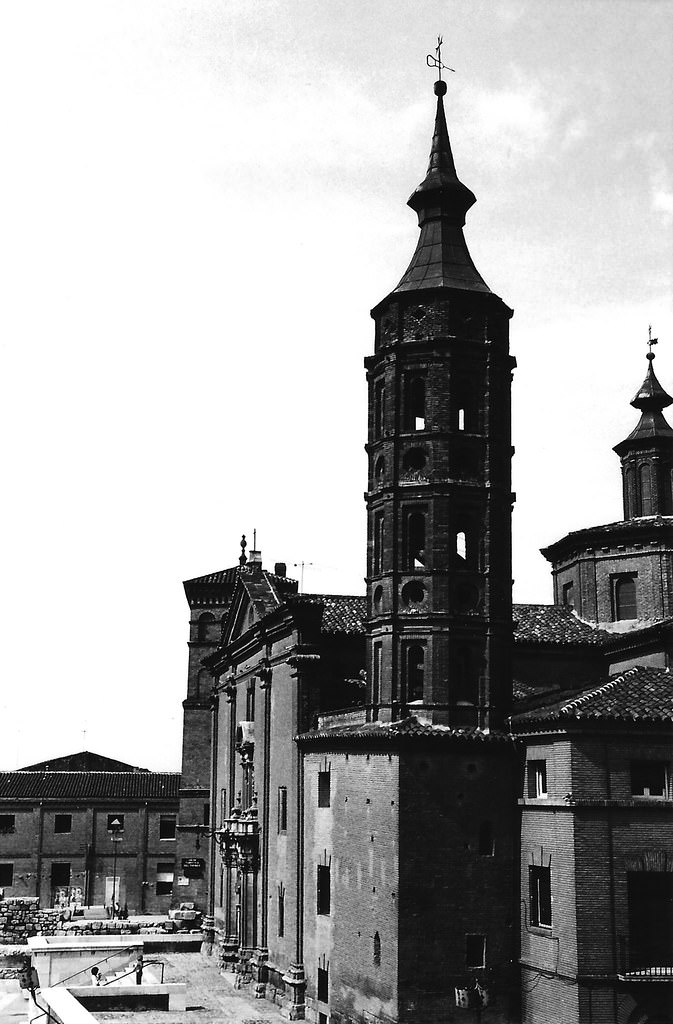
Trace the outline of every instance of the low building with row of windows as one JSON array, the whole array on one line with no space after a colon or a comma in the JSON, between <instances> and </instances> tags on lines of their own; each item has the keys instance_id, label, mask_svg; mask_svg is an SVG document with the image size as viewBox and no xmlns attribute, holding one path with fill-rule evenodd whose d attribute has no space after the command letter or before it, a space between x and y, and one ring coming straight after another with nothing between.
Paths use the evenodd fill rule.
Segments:
<instances>
[{"instance_id":1,"label":"low building with row of windows","mask_svg":"<svg viewBox=\"0 0 673 1024\"><path fill-rule=\"evenodd\" d=\"M86 751L12 771L0 772L0 888L6 897L38 896L42 906L71 908L84 905L104 905L110 909L114 902L130 913L166 913L170 907L175 881L177 892L187 876L181 864L176 871L176 832L180 773L156 773Z\"/></svg>"}]
</instances>

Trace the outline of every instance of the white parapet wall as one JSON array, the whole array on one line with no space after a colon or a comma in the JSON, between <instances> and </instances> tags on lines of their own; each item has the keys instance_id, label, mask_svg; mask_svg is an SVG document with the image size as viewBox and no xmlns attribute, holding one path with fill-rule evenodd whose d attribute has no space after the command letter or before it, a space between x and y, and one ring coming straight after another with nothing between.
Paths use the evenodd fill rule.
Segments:
<instances>
[{"instance_id":1,"label":"white parapet wall","mask_svg":"<svg viewBox=\"0 0 673 1024\"><path fill-rule=\"evenodd\" d=\"M40 988L52 987L72 978L74 985L90 982L88 973L95 964L103 974L129 967L143 951L143 940L135 936L75 936L71 937L35 936L28 939L28 947L32 956L32 962L37 972Z\"/></svg>"}]
</instances>

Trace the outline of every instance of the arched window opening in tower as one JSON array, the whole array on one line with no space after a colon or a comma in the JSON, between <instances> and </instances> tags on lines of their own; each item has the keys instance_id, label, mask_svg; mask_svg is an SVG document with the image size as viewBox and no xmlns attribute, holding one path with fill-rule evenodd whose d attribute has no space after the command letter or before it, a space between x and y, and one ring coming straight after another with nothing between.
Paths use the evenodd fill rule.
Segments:
<instances>
[{"instance_id":1,"label":"arched window opening in tower","mask_svg":"<svg viewBox=\"0 0 673 1024\"><path fill-rule=\"evenodd\" d=\"M379 380L375 382L374 395L374 438L382 438L384 431L385 395L384 388L384 380Z\"/></svg>"},{"instance_id":2,"label":"arched window opening in tower","mask_svg":"<svg viewBox=\"0 0 673 1024\"><path fill-rule=\"evenodd\" d=\"M207 695L211 687L211 677L210 672L206 669L201 669L198 674L196 681L196 687L194 696L198 699Z\"/></svg>"},{"instance_id":3,"label":"arched window opening in tower","mask_svg":"<svg viewBox=\"0 0 673 1024\"><path fill-rule=\"evenodd\" d=\"M426 564L425 548L426 540L426 528L425 523L426 517L424 512L416 510L408 513L406 517L404 538L406 568L410 571L425 568Z\"/></svg>"},{"instance_id":4,"label":"arched window opening in tower","mask_svg":"<svg viewBox=\"0 0 673 1024\"><path fill-rule=\"evenodd\" d=\"M456 539L455 552L458 560L464 563L467 563L467 537L465 531L463 530L456 533Z\"/></svg>"},{"instance_id":5,"label":"arched window opening in tower","mask_svg":"<svg viewBox=\"0 0 673 1024\"><path fill-rule=\"evenodd\" d=\"M378 707L381 697L382 654L382 642L376 642L373 646L372 696L372 720L378 720Z\"/></svg>"},{"instance_id":6,"label":"arched window opening in tower","mask_svg":"<svg viewBox=\"0 0 673 1024\"><path fill-rule=\"evenodd\" d=\"M635 577L623 576L613 580L613 595L614 621L637 620L637 587Z\"/></svg>"},{"instance_id":7,"label":"arched window opening in tower","mask_svg":"<svg viewBox=\"0 0 673 1024\"><path fill-rule=\"evenodd\" d=\"M385 461L382 455L376 461L375 466L374 475L376 483L381 483L383 479L385 470Z\"/></svg>"},{"instance_id":8,"label":"arched window opening in tower","mask_svg":"<svg viewBox=\"0 0 673 1024\"><path fill-rule=\"evenodd\" d=\"M478 701L478 679L474 656L468 647L461 647L455 650L453 679L449 679L452 693L452 703L461 705L476 705Z\"/></svg>"},{"instance_id":9,"label":"arched window opening in tower","mask_svg":"<svg viewBox=\"0 0 673 1024\"><path fill-rule=\"evenodd\" d=\"M380 936L377 930L374 935L373 944L373 962L375 967L380 967L381 961L381 943Z\"/></svg>"},{"instance_id":10,"label":"arched window opening in tower","mask_svg":"<svg viewBox=\"0 0 673 1024\"><path fill-rule=\"evenodd\" d=\"M461 407L458 410L458 431L465 431L465 409Z\"/></svg>"},{"instance_id":11,"label":"arched window opening in tower","mask_svg":"<svg viewBox=\"0 0 673 1024\"><path fill-rule=\"evenodd\" d=\"M203 641L217 639L217 629L215 617L211 612L205 612L199 616L197 631L197 639Z\"/></svg>"},{"instance_id":12,"label":"arched window opening in tower","mask_svg":"<svg viewBox=\"0 0 673 1024\"><path fill-rule=\"evenodd\" d=\"M425 652L423 645L414 643L405 646L404 655L404 666L406 701L410 703L424 700L424 674Z\"/></svg>"},{"instance_id":13,"label":"arched window opening in tower","mask_svg":"<svg viewBox=\"0 0 673 1024\"><path fill-rule=\"evenodd\" d=\"M411 377L406 380L406 391L404 403L404 429L411 431L418 431L425 430L426 422L426 396L425 381L419 377Z\"/></svg>"},{"instance_id":14,"label":"arched window opening in tower","mask_svg":"<svg viewBox=\"0 0 673 1024\"><path fill-rule=\"evenodd\" d=\"M494 839L492 822L487 820L481 823L479 828L478 845L478 851L481 856L494 856Z\"/></svg>"},{"instance_id":15,"label":"arched window opening in tower","mask_svg":"<svg viewBox=\"0 0 673 1024\"><path fill-rule=\"evenodd\" d=\"M652 514L652 503L651 480L650 466L646 464L641 466L639 472L640 480L641 516L648 516Z\"/></svg>"},{"instance_id":16,"label":"arched window opening in tower","mask_svg":"<svg viewBox=\"0 0 673 1024\"><path fill-rule=\"evenodd\" d=\"M402 467L405 473L415 472L422 472L425 468L427 461L427 457L425 451L421 448L411 448L404 453Z\"/></svg>"},{"instance_id":17,"label":"arched window opening in tower","mask_svg":"<svg viewBox=\"0 0 673 1024\"><path fill-rule=\"evenodd\" d=\"M382 610L383 598L383 588L380 584L374 589L373 598L373 604L374 612L378 613Z\"/></svg>"},{"instance_id":18,"label":"arched window opening in tower","mask_svg":"<svg viewBox=\"0 0 673 1024\"><path fill-rule=\"evenodd\" d=\"M636 514L635 487L634 470L630 467L626 470L625 477L625 509L627 518L633 518Z\"/></svg>"},{"instance_id":19,"label":"arched window opening in tower","mask_svg":"<svg viewBox=\"0 0 673 1024\"><path fill-rule=\"evenodd\" d=\"M375 574L380 573L383 568L384 536L384 517L382 513L377 513L374 522L374 532L373 573Z\"/></svg>"}]
</instances>

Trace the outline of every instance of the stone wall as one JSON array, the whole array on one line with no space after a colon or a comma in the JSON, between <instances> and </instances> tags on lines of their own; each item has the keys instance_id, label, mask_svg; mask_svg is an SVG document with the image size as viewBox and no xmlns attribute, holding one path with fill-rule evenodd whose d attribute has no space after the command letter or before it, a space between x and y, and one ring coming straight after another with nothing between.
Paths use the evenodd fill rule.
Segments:
<instances>
[{"instance_id":1,"label":"stone wall","mask_svg":"<svg viewBox=\"0 0 673 1024\"><path fill-rule=\"evenodd\" d=\"M29 937L37 934L48 935L54 935L58 926L60 911L53 909L40 909L39 899L34 897L0 899L0 943L24 945Z\"/></svg>"},{"instance_id":2,"label":"stone wall","mask_svg":"<svg viewBox=\"0 0 673 1024\"><path fill-rule=\"evenodd\" d=\"M30 955L26 946L20 946L0 945L0 980L17 979L24 975L30 964Z\"/></svg>"}]
</instances>

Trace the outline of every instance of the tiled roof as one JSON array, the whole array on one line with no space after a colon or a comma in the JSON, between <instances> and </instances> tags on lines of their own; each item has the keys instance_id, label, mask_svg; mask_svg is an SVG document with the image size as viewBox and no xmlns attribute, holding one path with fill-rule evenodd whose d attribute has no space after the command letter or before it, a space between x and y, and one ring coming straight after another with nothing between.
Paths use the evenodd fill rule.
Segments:
<instances>
[{"instance_id":1,"label":"tiled roof","mask_svg":"<svg viewBox=\"0 0 673 1024\"><path fill-rule=\"evenodd\" d=\"M513 616L515 624L514 637L516 644L550 644L602 646L612 641L615 637L608 632L579 619L570 608L563 606L535 604L518 604L513 606Z\"/></svg>"},{"instance_id":2,"label":"tiled roof","mask_svg":"<svg viewBox=\"0 0 673 1024\"><path fill-rule=\"evenodd\" d=\"M0 800L44 799L75 800L79 803L95 800L143 800L147 799L178 800L181 775L177 773L133 772L11 771L0 773Z\"/></svg>"},{"instance_id":3,"label":"tiled roof","mask_svg":"<svg viewBox=\"0 0 673 1024\"><path fill-rule=\"evenodd\" d=\"M537 722L567 723L573 721L597 719L618 720L631 722L642 721L673 722L673 675L665 669L637 666L613 677L605 684L572 694L567 694L532 710L523 712L513 717L514 726Z\"/></svg>"},{"instance_id":4,"label":"tiled roof","mask_svg":"<svg viewBox=\"0 0 673 1024\"><path fill-rule=\"evenodd\" d=\"M184 587L193 584L233 584L236 580L241 566L232 567L184 581Z\"/></svg>"},{"instance_id":5,"label":"tiled roof","mask_svg":"<svg viewBox=\"0 0 673 1024\"><path fill-rule=\"evenodd\" d=\"M483 742L509 739L508 734L492 731L488 732L475 728L458 729L452 727L421 722L414 715L394 722L373 722L362 724L355 723L326 727L303 734L301 740L307 742L316 740L335 739L371 741L375 740L392 741L407 737L418 737L438 739L444 738L469 739Z\"/></svg>"},{"instance_id":6,"label":"tiled roof","mask_svg":"<svg viewBox=\"0 0 673 1024\"><path fill-rule=\"evenodd\" d=\"M593 547L602 540L609 543L636 541L643 542L654 530L654 536L650 538L660 543L670 543L673 526L673 516L656 516L641 517L588 527L571 532L562 538L541 549L541 553L549 560L555 560L560 552L588 546Z\"/></svg>"},{"instance_id":7,"label":"tiled roof","mask_svg":"<svg viewBox=\"0 0 673 1024\"><path fill-rule=\"evenodd\" d=\"M46 771L93 772L147 772L148 770L121 761L88 751L82 751L25 766L18 770L24 772Z\"/></svg>"},{"instance_id":8,"label":"tiled roof","mask_svg":"<svg viewBox=\"0 0 673 1024\"><path fill-rule=\"evenodd\" d=\"M293 603L305 603L323 606L323 615L321 625L321 633L328 634L364 635L364 625L366 614L366 596L341 595L303 594L293 599Z\"/></svg>"}]
</instances>

